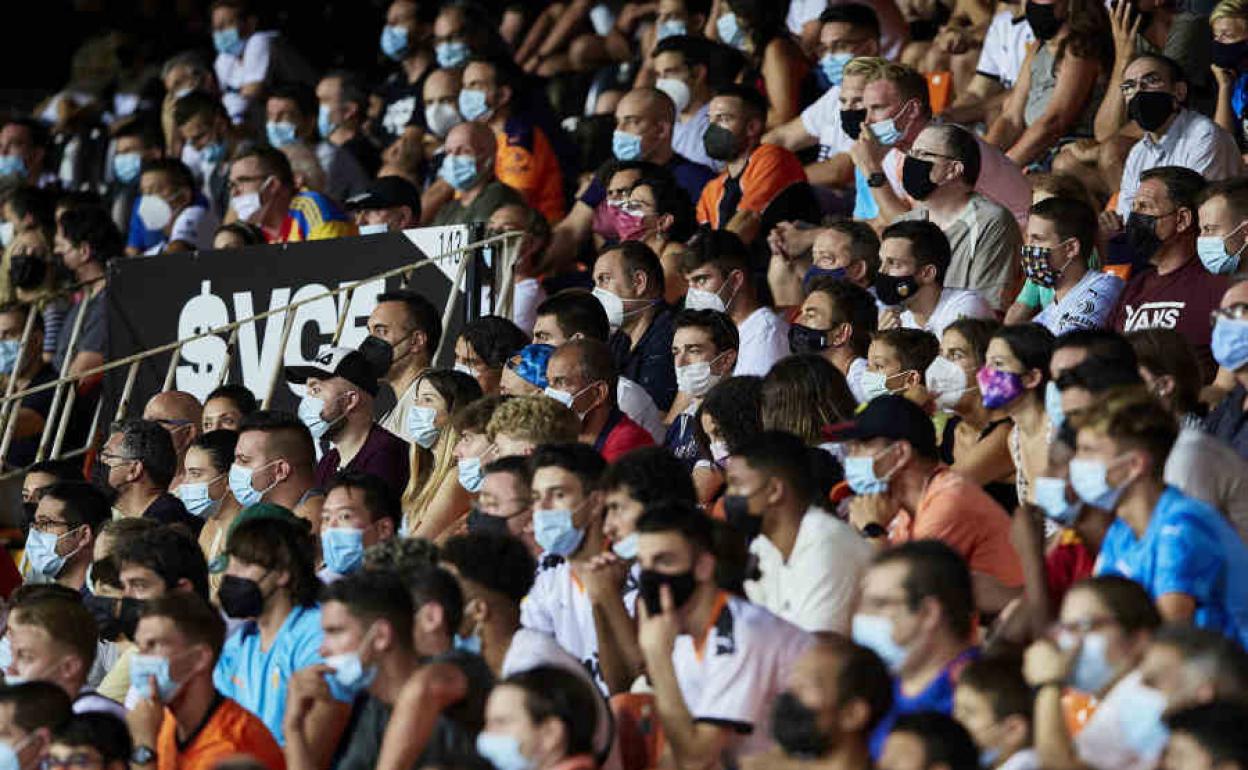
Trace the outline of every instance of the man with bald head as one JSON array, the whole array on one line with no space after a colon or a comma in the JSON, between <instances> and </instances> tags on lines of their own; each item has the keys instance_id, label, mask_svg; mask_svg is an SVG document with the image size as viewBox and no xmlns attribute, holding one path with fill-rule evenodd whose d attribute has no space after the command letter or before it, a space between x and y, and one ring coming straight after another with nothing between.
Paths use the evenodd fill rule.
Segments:
<instances>
[{"instance_id":1,"label":"man with bald head","mask_svg":"<svg viewBox=\"0 0 1248 770\"><path fill-rule=\"evenodd\" d=\"M462 81L462 69L438 69L430 73L423 85L423 100L425 107L425 122L429 132L440 142L445 140L450 130L463 121L458 108L458 96Z\"/></svg>"},{"instance_id":2,"label":"man with bald head","mask_svg":"<svg viewBox=\"0 0 1248 770\"><path fill-rule=\"evenodd\" d=\"M1224 293L1218 310L1214 311L1215 323L1212 335L1212 354L1218 365L1234 375L1236 386L1205 419L1205 431L1228 443L1243 457L1248 458L1248 421L1244 418L1248 410L1248 281L1241 280L1232 284Z\"/></svg>"},{"instance_id":3,"label":"man with bald head","mask_svg":"<svg viewBox=\"0 0 1248 770\"><path fill-rule=\"evenodd\" d=\"M147 402L142 415L143 419L156 422L170 434L178 460L177 471L170 485L170 489L177 488L183 481L185 456L190 445L199 437L202 414L202 406L196 398L188 393L180 391L165 391L154 396Z\"/></svg>"},{"instance_id":4,"label":"man with bald head","mask_svg":"<svg viewBox=\"0 0 1248 770\"><path fill-rule=\"evenodd\" d=\"M449 131L444 146L445 156L438 176L456 190L455 197L441 207L434 219L433 226L456 225L487 221L496 210L504 206L524 203L520 193L499 180L495 174L497 145L494 133L488 125L477 122L465 122L455 126Z\"/></svg>"}]
</instances>

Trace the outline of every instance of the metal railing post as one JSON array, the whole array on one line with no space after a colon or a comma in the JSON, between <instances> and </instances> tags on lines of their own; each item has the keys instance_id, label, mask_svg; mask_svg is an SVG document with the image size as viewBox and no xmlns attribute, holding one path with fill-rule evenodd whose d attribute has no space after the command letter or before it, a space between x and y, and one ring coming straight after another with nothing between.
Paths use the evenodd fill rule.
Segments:
<instances>
[{"instance_id":1,"label":"metal railing post","mask_svg":"<svg viewBox=\"0 0 1248 770\"><path fill-rule=\"evenodd\" d=\"M75 378L69 378L69 373L85 318L97 296L91 295L88 286L80 302L61 367L60 376L55 385L55 389L36 454L36 462L43 460L53 433L53 425L58 422L60 399L67 383L76 390L76 385L90 373L84 373Z\"/></svg>"}]
</instances>

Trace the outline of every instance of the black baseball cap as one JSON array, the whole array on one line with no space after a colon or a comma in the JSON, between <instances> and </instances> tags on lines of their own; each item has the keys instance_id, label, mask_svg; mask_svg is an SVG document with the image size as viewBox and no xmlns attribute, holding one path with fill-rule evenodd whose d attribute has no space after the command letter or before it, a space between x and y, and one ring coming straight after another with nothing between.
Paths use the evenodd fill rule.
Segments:
<instances>
[{"instance_id":1,"label":"black baseball cap","mask_svg":"<svg viewBox=\"0 0 1248 770\"><path fill-rule=\"evenodd\" d=\"M347 199L345 203L347 209L351 211L385 209L400 206L409 206L414 217L418 219L421 215L421 202L419 190L404 178L397 176L384 176L376 179L362 192Z\"/></svg>"},{"instance_id":2,"label":"black baseball cap","mask_svg":"<svg viewBox=\"0 0 1248 770\"><path fill-rule=\"evenodd\" d=\"M828 440L838 442L883 438L908 441L919 455L930 458L938 457L934 424L930 417L922 408L907 398L896 395L884 395L872 399L853 421L830 426L824 428L824 435Z\"/></svg>"},{"instance_id":3,"label":"black baseball cap","mask_svg":"<svg viewBox=\"0 0 1248 770\"><path fill-rule=\"evenodd\" d=\"M286 380L295 384L304 384L309 378L326 379L341 377L374 396L379 392L378 378L374 367L359 351L341 347L322 346L310 365L285 367Z\"/></svg>"}]
</instances>

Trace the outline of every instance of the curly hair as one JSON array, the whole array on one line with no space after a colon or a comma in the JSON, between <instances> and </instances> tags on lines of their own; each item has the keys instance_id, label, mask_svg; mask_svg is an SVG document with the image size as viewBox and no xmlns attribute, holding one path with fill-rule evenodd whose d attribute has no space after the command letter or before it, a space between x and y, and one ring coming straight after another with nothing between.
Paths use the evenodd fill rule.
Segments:
<instances>
[{"instance_id":1,"label":"curly hair","mask_svg":"<svg viewBox=\"0 0 1248 770\"><path fill-rule=\"evenodd\" d=\"M491 417L487 426L487 434L492 443L499 434L538 444L574 442L579 437L580 423L575 414L561 404L543 395L535 395L514 398L500 404Z\"/></svg>"},{"instance_id":2,"label":"curly hair","mask_svg":"<svg viewBox=\"0 0 1248 770\"><path fill-rule=\"evenodd\" d=\"M757 435L762 429L761 408L763 379L755 376L739 376L729 378L719 383L709 391L697 413L694 423L695 440L704 457L711 458L710 445L711 441L702 426L702 415L709 415L715 423L721 438L731 451Z\"/></svg>"}]
</instances>

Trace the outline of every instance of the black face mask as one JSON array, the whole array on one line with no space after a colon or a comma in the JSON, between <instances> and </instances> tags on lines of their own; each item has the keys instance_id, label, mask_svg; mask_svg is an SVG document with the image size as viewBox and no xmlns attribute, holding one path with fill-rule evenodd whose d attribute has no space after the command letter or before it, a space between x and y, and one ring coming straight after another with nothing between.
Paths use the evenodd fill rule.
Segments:
<instances>
[{"instance_id":1,"label":"black face mask","mask_svg":"<svg viewBox=\"0 0 1248 770\"><path fill-rule=\"evenodd\" d=\"M222 580L218 593L218 599L222 609L228 617L236 619L256 618L263 610L264 598L257 582L253 580L230 575L226 575Z\"/></svg>"},{"instance_id":2,"label":"black face mask","mask_svg":"<svg viewBox=\"0 0 1248 770\"><path fill-rule=\"evenodd\" d=\"M761 516L750 515L748 497L744 495L725 495L724 500L724 509L727 522L730 527L745 536L747 544L761 533L763 520Z\"/></svg>"},{"instance_id":3,"label":"black face mask","mask_svg":"<svg viewBox=\"0 0 1248 770\"><path fill-rule=\"evenodd\" d=\"M936 164L907 155L903 159L902 176L903 188L913 199L921 201L926 199L940 186L931 180L931 172Z\"/></svg>"},{"instance_id":4,"label":"black face mask","mask_svg":"<svg viewBox=\"0 0 1248 770\"><path fill-rule=\"evenodd\" d=\"M1213 64L1224 69L1238 71L1244 59L1248 57L1248 39L1240 42L1227 44L1213 41L1211 51L1211 55Z\"/></svg>"},{"instance_id":5,"label":"black face mask","mask_svg":"<svg viewBox=\"0 0 1248 770\"><path fill-rule=\"evenodd\" d=\"M1125 227L1125 235L1128 246L1137 256L1145 260L1151 260L1163 243L1156 233L1157 216L1134 212L1130 212Z\"/></svg>"},{"instance_id":6,"label":"black face mask","mask_svg":"<svg viewBox=\"0 0 1248 770\"><path fill-rule=\"evenodd\" d=\"M1036 38L1041 41L1045 42L1055 37L1060 30L1063 22L1056 17L1054 6L1050 4L1040 4L1028 1L1025 8L1025 16Z\"/></svg>"},{"instance_id":7,"label":"black face mask","mask_svg":"<svg viewBox=\"0 0 1248 770\"><path fill-rule=\"evenodd\" d=\"M662 610L660 588L664 585L668 586L672 596L674 606L677 610L687 602L698 586L691 570L680 574L670 575L650 570L641 570L639 576L639 593L646 606L647 610L651 616L660 614Z\"/></svg>"},{"instance_id":8,"label":"black face mask","mask_svg":"<svg viewBox=\"0 0 1248 770\"><path fill-rule=\"evenodd\" d=\"M840 115L841 125L843 130L848 137L855 141L859 138L862 126L866 117L867 109L856 109L854 110L841 110Z\"/></svg>"},{"instance_id":9,"label":"black face mask","mask_svg":"<svg viewBox=\"0 0 1248 770\"><path fill-rule=\"evenodd\" d=\"M813 759L824 755L830 747L830 742L827 736L821 735L817 726L817 714L805 705L791 692L785 691L775 699L772 718L772 733L774 739L787 756L805 759Z\"/></svg>"},{"instance_id":10,"label":"black face mask","mask_svg":"<svg viewBox=\"0 0 1248 770\"><path fill-rule=\"evenodd\" d=\"M384 376L389 370L394 360L394 350L391 344L385 340L370 334L359 346L358 350L369 364L377 378Z\"/></svg>"},{"instance_id":11,"label":"black face mask","mask_svg":"<svg viewBox=\"0 0 1248 770\"><path fill-rule=\"evenodd\" d=\"M134 640L139 619L145 605L144 601L131 598L106 598L88 594L84 599L84 605L91 613L97 624L100 638L109 641L115 641L124 635L128 639Z\"/></svg>"},{"instance_id":12,"label":"black face mask","mask_svg":"<svg viewBox=\"0 0 1248 770\"><path fill-rule=\"evenodd\" d=\"M732 131L716 124L708 126L703 138L704 148L710 158L721 161L729 161L735 158L740 152L740 140Z\"/></svg>"},{"instance_id":13,"label":"black face mask","mask_svg":"<svg viewBox=\"0 0 1248 770\"><path fill-rule=\"evenodd\" d=\"M880 273L877 277L874 285L878 299L886 305L893 306L903 305L906 300L911 299L917 292L919 288L917 279L914 275L904 276L891 276Z\"/></svg>"},{"instance_id":14,"label":"black face mask","mask_svg":"<svg viewBox=\"0 0 1248 770\"><path fill-rule=\"evenodd\" d=\"M22 505L23 511L22 529L23 533L28 533L33 523L38 503L37 501L23 501Z\"/></svg>"},{"instance_id":15,"label":"black face mask","mask_svg":"<svg viewBox=\"0 0 1248 770\"><path fill-rule=\"evenodd\" d=\"M1129 100L1127 108L1128 116L1138 124L1143 130L1152 132L1160 128L1177 110L1177 101L1173 94L1159 91L1139 91Z\"/></svg>"},{"instance_id":16,"label":"black face mask","mask_svg":"<svg viewBox=\"0 0 1248 770\"><path fill-rule=\"evenodd\" d=\"M44 256L32 254L24 254L11 257L10 274L11 283L18 288L29 290L37 288L43 283L48 271L48 262Z\"/></svg>"},{"instance_id":17,"label":"black face mask","mask_svg":"<svg viewBox=\"0 0 1248 770\"><path fill-rule=\"evenodd\" d=\"M813 353L819 353L827 349L830 345L827 336L827 331L815 329L798 324L791 324L788 337L792 353L796 354Z\"/></svg>"},{"instance_id":18,"label":"black face mask","mask_svg":"<svg viewBox=\"0 0 1248 770\"><path fill-rule=\"evenodd\" d=\"M467 521L467 527L470 534L485 534L510 535L507 523L507 518L488 514L474 506L470 511Z\"/></svg>"}]
</instances>

